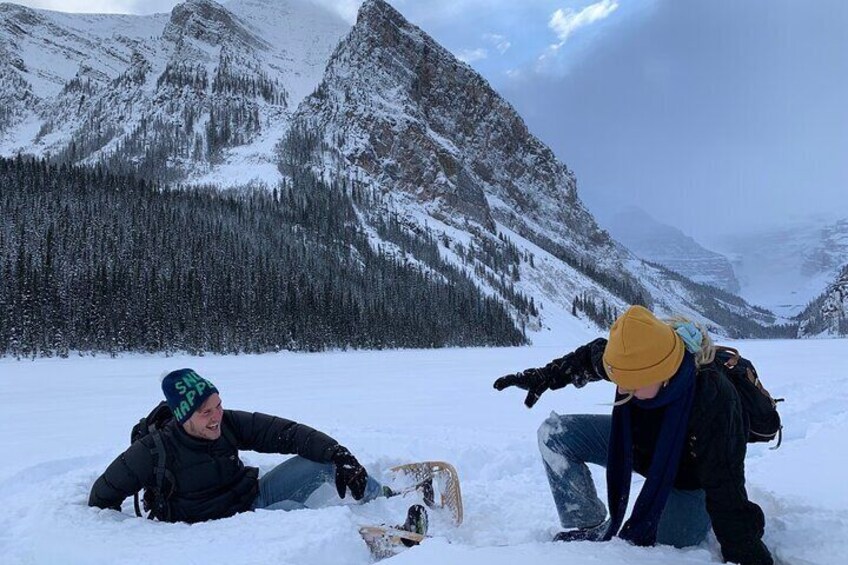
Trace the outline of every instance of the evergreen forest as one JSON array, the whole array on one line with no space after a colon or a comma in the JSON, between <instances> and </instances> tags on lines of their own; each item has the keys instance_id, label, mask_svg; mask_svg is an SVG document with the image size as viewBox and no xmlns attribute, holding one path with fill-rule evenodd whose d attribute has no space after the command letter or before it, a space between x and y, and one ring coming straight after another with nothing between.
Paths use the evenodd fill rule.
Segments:
<instances>
[{"instance_id":1,"label":"evergreen forest","mask_svg":"<svg viewBox=\"0 0 848 565\"><path fill-rule=\"evenodd\" d=\"M19 157L0 161L0 354L21 357L67 355L71 352L117 353L124 352L254 353L286 349L314 351L329 348L386 348L524 344L527 339L500 301L482 293L463 271L432 258L426 263L415 259L415 251L433 255L438 243L405 235L410 253L390 252L373 243L358 219L353 188L329 185L304 168L293 169L287 181L271 191L263 188L219 190L213 187L174 188L97 167L75 166ZM389 220L380 230L400 234L401 230Z\"/></svg>"}]
</instances>

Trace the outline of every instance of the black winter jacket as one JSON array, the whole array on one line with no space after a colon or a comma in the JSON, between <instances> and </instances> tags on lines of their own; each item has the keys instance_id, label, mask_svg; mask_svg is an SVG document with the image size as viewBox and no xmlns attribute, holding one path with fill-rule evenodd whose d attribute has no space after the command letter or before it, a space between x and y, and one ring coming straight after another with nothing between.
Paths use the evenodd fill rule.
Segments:
<instances>
[{"instance_id":1,"label":"black winter jacket","mask_svg":"<svg viewBox=\"0 0 848 565\"><path fill-rule=\"evenodd\" d=\"M745 428L741 404L733 384L726 377L720 364L715 363L698 368L695 397L689 421L686 446L675 481L675 488L690 490L703 489L706 495L706 507L725 561L747 565L772 565L773 560L762 540L764 529L764 516L759 506L749 500L745 487L744 463L748 434ZM592 381L609 380L603 367L602 358L607 339L599 338L577 349L571 359L567 356L553 361L540 370L546 373L553 390L570 384L579 388ZM663 414L663 409L645 410L634 405L632 409L633 457L634 470L643 476L647 475L653 455Z\"/></svg>"},{"instance_id":2,"label":"black winter jacket","mask_svg":"<svg viewBox=\"0 0 848 565\"><path fill-rule=\"evenodd\" d=\"M166 453L166 467L174 476L173 493L169 499L169 515L156 517L173 522L181 521L191 523L226 517L251 509L258 492L258 469L243 465L238 450L250 450L265 453L296 454L316 462L329 463L337 442L328 436L307 426L289 420L260 413L224 410L221 436L215 441L194 438L173 420L160 431ZM150 434L135 442L111 463L104 473L95 482L90 493L89 506L119 509L122 502L142 489L155 486L154 468L156 463L153 453L154 439Z\"/></svg>"}]
</instances>

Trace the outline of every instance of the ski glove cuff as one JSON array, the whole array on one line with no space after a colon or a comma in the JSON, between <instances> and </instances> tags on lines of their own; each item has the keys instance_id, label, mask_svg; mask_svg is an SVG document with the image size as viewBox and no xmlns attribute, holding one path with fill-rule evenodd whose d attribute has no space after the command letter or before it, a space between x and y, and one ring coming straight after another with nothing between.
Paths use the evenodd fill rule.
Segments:
<instances>
[{"instance_id":1,"label":"ski glove cuff","mask_svg":"<svg viewBox=\"0 0 848 565\"><path fill-rule=\"evenodd\" d=\"M340 498L345 498L346 494L346 489L350 489L351 494L355 500L361 500L364 496L368 478L366 470L350 452L345 446L337 445L331 459L336 468L335 479L335 485Z\"/></svg>"}]
</instances>

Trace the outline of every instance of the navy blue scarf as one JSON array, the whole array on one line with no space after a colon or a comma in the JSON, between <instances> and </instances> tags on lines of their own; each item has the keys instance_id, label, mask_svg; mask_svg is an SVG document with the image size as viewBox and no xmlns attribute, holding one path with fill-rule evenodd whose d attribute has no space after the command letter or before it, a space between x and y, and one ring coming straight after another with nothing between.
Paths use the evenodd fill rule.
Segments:
<instances>
[{"instance_id":1,"label":"navy blue scarf","mask_svg":"<svg viewBox=\"0 0 848 565\"><path fill-rule=\"evenodd\" d=\"M658 524L675 479L684 446L689 418L694 397L696 368L693 355L687 351L679 369L668 383L653 399L645 400L634 399L613 409L607 471L608 502L610 514L610 524L603 540L609 540L618 533L620 537L640 546L655 545ZM631 403L645 409L666 407L647 478L639 494L630 518L621 529L629 498L633 460L631 420Z\"/></svg>"}]
</instances>

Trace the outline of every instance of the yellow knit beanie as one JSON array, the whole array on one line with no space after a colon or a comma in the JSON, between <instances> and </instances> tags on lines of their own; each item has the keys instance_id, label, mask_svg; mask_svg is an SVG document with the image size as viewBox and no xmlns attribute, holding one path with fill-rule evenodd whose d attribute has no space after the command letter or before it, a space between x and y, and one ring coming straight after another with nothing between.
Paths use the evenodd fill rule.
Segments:
<instances>
[{"instance_id":1,"label":"yellow knit beanie","mask_svg":"<svg viewBox=\"0 0 848 565\"><path fill-rule=\"evenodd\" d=\"M608 341L603 356L604 366L610 379L622 388L628 390L633 390L664 381L672 377L677 371L683 359L685 348L681 338L676 334L671 326L660 321L648 310L641 306L632 306L617 319L611 327Z\"/></svg>"}]
</instances>

